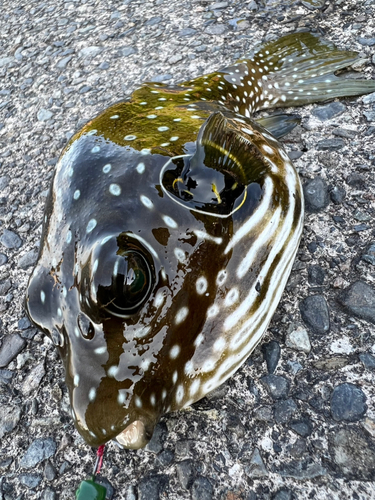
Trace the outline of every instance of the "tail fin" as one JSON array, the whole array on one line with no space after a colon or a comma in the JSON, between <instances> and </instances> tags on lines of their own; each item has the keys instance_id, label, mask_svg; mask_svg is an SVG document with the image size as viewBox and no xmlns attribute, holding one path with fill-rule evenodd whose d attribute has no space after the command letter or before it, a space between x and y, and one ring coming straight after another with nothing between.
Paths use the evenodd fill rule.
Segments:
<instances>
[{"instance_id":1,"label":"tail fin","mask_svg":"<svg viewBox=\"0 0 375 500\"><path fill-rule=\"evenodd\" d=\"M238 62L247 63L250 68L255 66L259 77L258 83L262 88L262 93L257 104L256 109L275 107L298 106L339 97L360 95L375 91L375 80L359 80L339 78L334 73L351 65L358 58L356 52L342 51L338 49L330 42L310 33L300 32L285 36L275 41L268 42L255 49L249 57Z\"/></svg>"}]
</instances>

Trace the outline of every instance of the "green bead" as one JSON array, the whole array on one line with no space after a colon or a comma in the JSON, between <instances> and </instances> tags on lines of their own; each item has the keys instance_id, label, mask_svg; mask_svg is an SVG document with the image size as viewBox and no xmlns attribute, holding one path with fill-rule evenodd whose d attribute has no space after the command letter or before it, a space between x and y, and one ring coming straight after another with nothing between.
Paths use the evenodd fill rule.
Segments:
<instances>
[{"instance_id":1,"label":"green bead","mask_svg":"<svg viewBox=\"0 0 375 500\"><path fill-rule=\"evenodd\" d=\"M99 484L94 482L93 480L84 480L80 485L76 493L76 500L105 500L106 496L106 488Z\"/></svg>"}]
</instances>

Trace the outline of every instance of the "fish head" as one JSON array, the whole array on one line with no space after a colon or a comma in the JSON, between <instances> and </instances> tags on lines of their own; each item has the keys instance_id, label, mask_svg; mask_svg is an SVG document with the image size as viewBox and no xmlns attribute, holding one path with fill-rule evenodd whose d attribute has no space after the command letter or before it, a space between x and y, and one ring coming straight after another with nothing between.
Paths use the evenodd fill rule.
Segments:
<instances>
[{"instance_id":1,"label":"fish head","mask_svg":"<svg viewBox=\"0 0 375 500\"><path fill-rule=\"evenodd\" d=\"M221 113L216 113L203 125L193 152L176 156L145 153L134 148L117 144L96 133L80 133L64 152L57 166L47 204L39 259L29 281L26 298L27 313L33 322L50 337L59 350L64 363L73 419L76 427L89 445L96 446L114 438L126 448L141 448L148 442L158 421L163 414L189 405L217 386L237 368L244 356L225 352L232 334L226 335L223 326L227 318L239 304L241 293L256 285L257 266L238 285L235 270L243 250L230 243L236 224L239 228L263 200L264 190L263 176L268 164L244 142L243 124L232 121L230 127ZM230 150L216 145L221 141L230 146ZM273 208L270 197L267 202Z\"/></svg>"}]
</instances>

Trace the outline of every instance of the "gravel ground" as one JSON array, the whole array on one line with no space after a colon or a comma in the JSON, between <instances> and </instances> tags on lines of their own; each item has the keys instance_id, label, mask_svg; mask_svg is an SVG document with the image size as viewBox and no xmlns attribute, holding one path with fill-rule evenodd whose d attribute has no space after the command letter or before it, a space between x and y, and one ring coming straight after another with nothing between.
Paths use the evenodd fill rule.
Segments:
<instances>
[{"instance_id":1,"label":"gravel ground","mask_svg":"<svg viewBox=\"0 0 375 500\"><path fill-rule=\"evenodd\" d=\"M177 499L210 500L301 499L375 499L375 343L373 333L375 318L375 185L374 172L375 94L371 96L298 109L303 121L284 141L303 179L308 210L303 239L288 285L264 341L238 373L217 391L185 411L164 417L146 451L121 451L109 443L102 476L108 481L108 498L132 500ZM130 94L144 80L176 82L186 80L225 65L246 53L255 42L302 28L323 34L342 48L359 51L363 57L348 76L357 79L359 70L374 79L375 1L354 0L282 2L275 0L213 2L202 0L143 0L27 1L8 0L2 3L0 67L0 364L0 499L72 499L77 485L92 469L95 454L82 440L72 426L61 364L51 342L29 325L22 306L27 279L36 258L46 193L60 150L76 129L104 108Z\"/></svg>"}]
</instances>

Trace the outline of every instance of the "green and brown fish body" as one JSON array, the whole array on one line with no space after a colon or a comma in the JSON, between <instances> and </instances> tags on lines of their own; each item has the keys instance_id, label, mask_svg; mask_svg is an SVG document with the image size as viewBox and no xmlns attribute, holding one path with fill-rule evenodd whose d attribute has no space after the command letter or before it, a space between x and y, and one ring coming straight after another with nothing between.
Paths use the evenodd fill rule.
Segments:
<instances>
[{"instance_id":1,"label":"green and brown fish body","mask_svg":"<svg viewBox=\"0 0 375 500\"><path fill-rule=\"evenodd\" d=\"M90 445L97 445L114 438L126 448L140 448L148 442L160 415L192 404L226 380L244 362L264 334L281 297L297 251L303 225L303 203L301 185L295 169L277 138L293 127L293 119L283 115L271 119L254 121L251 117L260 108L299 105L332 97L363 94L375 90L375 81L341 80L332 73L354 62L356 54L338 51L331 45L308 33L297 33L263 45L248 58L217 72L174 87L148 84L133 93L131 99L108 108L73 137L59 160L47 204L40 256L28 285L26 307L32 321L52 338L63 358L75 426Z\"/></svg>"}]
</instances>

